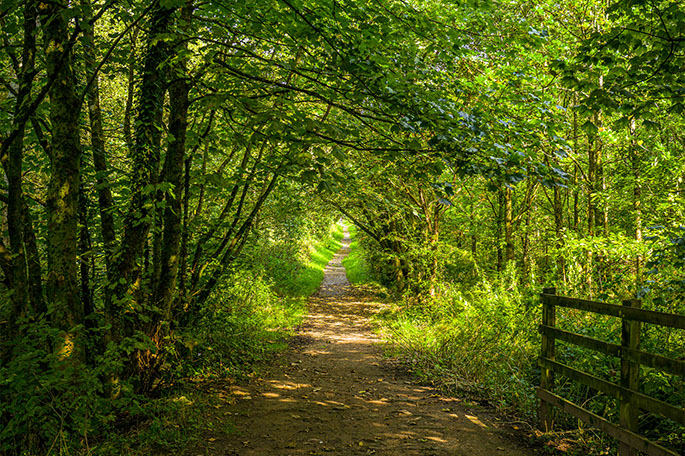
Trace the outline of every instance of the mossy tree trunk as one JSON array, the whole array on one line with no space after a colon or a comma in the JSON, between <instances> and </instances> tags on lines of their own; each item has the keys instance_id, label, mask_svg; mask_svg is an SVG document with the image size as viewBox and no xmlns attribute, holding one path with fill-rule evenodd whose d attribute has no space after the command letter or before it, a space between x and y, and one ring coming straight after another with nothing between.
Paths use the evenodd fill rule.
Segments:
<instances>
[{"instance_id":1,"label":"mossy tree trunk","mask_svg":"<svg viewBox=\"0 0 685 456\"><path fill-rule=\"evenodd\" d=\"M19 318L26 315L29 295L29 287L27 271L27 260L25 250L25 225L28 217L25 204L22 186L22 170L25 126L25 122L14 126L18 133L7 146L7 155L2 157L2 163L7 176L8 191L7 210L7 227L9 238L9 251L7 255L9 266L7 275L10 289L14 290L11 295L13 319L10 323L10 332L15 331L13 327ZM22 56L22 68L18 68L20 81L16 97L14 118L16 123L21 121L21 112L28 104L33 84L36 46L35 38L36 6L34 1L27 1L24 10L24 40Z\"/></svg>"},{"instance_id":2,"label":"mossy tree trunk","mask_svg":"<svg viewBox=\"0 0 685 456\"><path fill-rule=\"evenodd\" d=\"M47 4L42 17L46 58L47 79L52 82L49 94L50 104L51 144L50 177L47 193L48 266L47 287L48 306L55 324L62 332L57 348L62 358L79 359L84 355L80 331L76 328L84 323L84 311L80 295L77 263L78 247L78 200L80 180L81 151L79 121L81 103L76 87L76 81L72 64L72 41L69 36L69 28L65 18L68 7L66 2L55 1Z\"/></svg>"},{"instance_id":3,"label":"mossy tree trunk","mask_svg":"<svg viewBox=\"0 0 685 456\"><path fill-rule=\"evenodd\" d=\"M160 263L159 268L160 272L158 281L155 285L153 301L156 307L162 310L162 319L167 321L171 318L172 310L172 305L175 299L179 260L179 252L182 229L182 215L183 169L185 157L189 86L186 74L185 52L187 47L183 40L177 46L175 54L179 56L171 70L169 90L170 109L169 128L169 133L172 138L168 146L162 172L161 180L169 184L169 189L165 195L166 203L164 207L163 221L162 248L160 257L154 259ZM189 1L181 11L181 28L187 27L191 21L192 3Z\"/></svg>"},{"instance_id":4,"label":"mossy tree trunk","mask_svg":"<svg viewBox=\"0 0 685 456\"><path fill-rule=\"evenodd\" d=\"M107 311L112 327L112 338L116 341L120 340L131 331L137 318L137 313L141 311L136 301L140 292L143 255L145 251L152 222L155 218L157 171L160 158L161 126L162 112L167 83L166 69L169 47L163 37L170 29L175 10L158 6L153 9L151 15L146 50L143 65L133 144L129 154L132 165L131 186L131 200L124 222L124 229L119 248L115 255L113 266L113 284L114 297Z\"/></svg>"}]
</instances>

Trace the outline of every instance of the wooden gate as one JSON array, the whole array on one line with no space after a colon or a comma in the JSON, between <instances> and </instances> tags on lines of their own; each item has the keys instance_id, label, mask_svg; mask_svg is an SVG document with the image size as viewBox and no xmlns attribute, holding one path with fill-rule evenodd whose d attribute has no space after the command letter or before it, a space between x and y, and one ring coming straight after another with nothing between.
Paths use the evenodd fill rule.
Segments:
<instances>
[{"instance_id":1,"label":"wooden gate","mask_svg":"<svg viewBox=\"0 0 685 456\"><path fill-rule=\"evenodd\" d=\"M678 456L678 454L645 438L637 433L639 409L657 414L685 426L685 411L682 405L677 407L639 392L640 364L675 375L685 376L685 362L645 352L639 349L641 324L645 323L685 330L685 316L641 309L640 300L628 300L619 305L559 296L554 288L545 288L541 294L542 308L542 323L539 328L542 335L542 352L539 361L541 369L541 384L536 394L541 399L539 413L540 425L543 430L551 430L553 423L553 407L557 407L588 424L601 430L619 441L619 456L632 456L638 450L649 455L659 455ZM607 342L556 328L556 307L570 308L620 318L622 323L622 336L620 345ZM555 360L555 340L561 341L620 358L621 368L619 385L573 368ZM615 424L553 393L556 373L563 375L573 381L578 382L619 400L619 425Z\"/></svg>"}]
</instances>

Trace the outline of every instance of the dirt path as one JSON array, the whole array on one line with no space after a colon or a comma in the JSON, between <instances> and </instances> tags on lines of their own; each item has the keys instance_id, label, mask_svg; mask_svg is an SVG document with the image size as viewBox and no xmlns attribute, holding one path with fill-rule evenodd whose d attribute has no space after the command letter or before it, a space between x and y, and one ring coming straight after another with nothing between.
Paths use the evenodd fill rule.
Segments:
<instances>
[{"instance_id":1,"label":"dirt path","mask_svg":"<svg viewBox=\"0 0 685 456\"><path fill-rule=\"evenodd\" d=\"M325 279L318 293L311 298L310 315L295 337L292 348L259 378L243 386L230 386L235 402L226 406L222 414L235 422L236 433L212 436L205 454L220 455L260 456L297 455L483 455L504 455L519 456L535 454L534 450L518 446L495 424L457 399L442 397L429 387L415 384L409 376L392 368L382 357L378 339L369 323L369 317L383 306L349 286L341 261L349 251L349 238L346 234L342 249L326 267Z\"/></svg>"}]
</instances>

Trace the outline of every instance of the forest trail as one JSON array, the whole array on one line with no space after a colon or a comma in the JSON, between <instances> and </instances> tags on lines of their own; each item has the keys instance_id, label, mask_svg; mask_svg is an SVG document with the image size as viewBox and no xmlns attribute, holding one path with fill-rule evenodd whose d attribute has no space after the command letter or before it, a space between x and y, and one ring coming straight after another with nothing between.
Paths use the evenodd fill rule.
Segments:
<instances>
[{"instance_id":1,"label":"forest trail","mask_svg":"<svg viewBox=\"0 0 685 456\"><path fill-rule=\"evenodd\" d=\"M207 446L197 454L250 456L313 455L468 455L485 456L496 455L519 456L537 454L535 450L516 444L496 421L455 398L443 397L430 387L416 384L409 375L394 368L382 356L379 337L375 334L368 318L384 307L370 296L349 285L341 262L349 250L349 235L346 231L342 248L327 266L321 289L310 299L310 314L294 338L289 350L258 378L244 385L230 385L230 402L216 412L236 425L233 433L219 432L227 423L218 423L216 434L207 435Z\"/></svg>"}]
</instances>

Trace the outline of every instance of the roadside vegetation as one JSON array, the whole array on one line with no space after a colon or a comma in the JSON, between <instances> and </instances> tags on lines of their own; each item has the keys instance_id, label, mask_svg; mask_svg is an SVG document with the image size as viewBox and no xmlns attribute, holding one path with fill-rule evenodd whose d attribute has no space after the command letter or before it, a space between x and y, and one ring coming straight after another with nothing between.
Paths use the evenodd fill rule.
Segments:
<instances>
[{"instance_id":1,"label":"roadside vegetation","mask_svg":"<svg viewBox=\"0 0 685 456\"><path fill-rule=\"evenodd\" d=\"M172 367L167 379L169 386L159 399L140 398L140 412L136 418L138 424L130 431L121 435L114 427L100 440L92 441L91 454L119 456L126 455L168 454L204 444L203 434L221 429L228 435L232 429L232 420L229 416L218 422L207 410L213 410L222 396L215 393L226 383L259 375L260 368L277 354L287 348L288 339L307 314L307 298L318 289L323 279L323 269L341 246L342 228L335 222L326 229L330 219L325 217L317 220L302 220L304 227L300 238L291 244L292 239L282 239L286 246L272 240L259 245L264 261L234 271L225 284L220 287L201 319L190 331L179 335L178 350L189 352L177 357L171 356L169 362ZM230 397L223 395L225 401Z\"/></svg>"},{"instance_id":2,"label":"roadside vegetation","mask_svg":"<svg viewBox=\"0 0 685 456\"><path fill-rule=\"evenodd\" d=\"M511 267L501 273L483 271L472 262L462 260L456 268L454 264L444 269L435 296L401 293L394 283L386 282L391 294L389 310L376 317L379 330L386 339L388 355L398 359L422 381L431 383L451 394L484 403L500 412L554 454L613 454L616 450L616 442L602 434L584 426L579 429L577 420L558 414L558 431L543 435L538 430L538 400L534 391L540 383L540 369L536 362L541 350L541 338L537 328L541 321L540 289L545 284L523 283L516 270ZM599 377L618 382L621 366L617 359L562 343L557 350L557 359ZM586 313L562 309L557 316L560 328L620 344L621 325L609 317L589 317ZM683 378L643 368L641 389L675 406L685 401ZM615 400L599 395L591 389L563 379L557 388L564 396L603 416L618 420L618 406ZM644 350L678 359L685 343L682 333L651 330L643 331L641 343ZM684 439L683 429L666 419L642 422L642 432L670 448L681 448ZM352 244L349 276L361 278L356 282L361 284L382 278L384 273L370 271L368 258L374 255L360 247L370 241L357 238ZM662 273L678 275L679 242L661 244L654 239L654 255L661 255L665 246L670 265L662 264ZM675 290L669 286L653 299L644 299L645 308L657 308ZM459 255L441 258L447 264L460 259ZM563 293L582 296L582 291L570 288ZM683 313L682 303L670 303Z\"/></svg>"},{"instance_id":3,"label":"roadside vegetation","mask_svg":"<svg viewBox=\"0 0 685 456\"><path fill-rule=\"evenodd\" d=\"M363 251L360 247L358 235L358 231L354 225L350 224L348 228L351 240L349 254L341 261L345 269L348 281L352 284L364 284L372 281L372 270L366 262Z\"/></svg>"}]
</instances>

